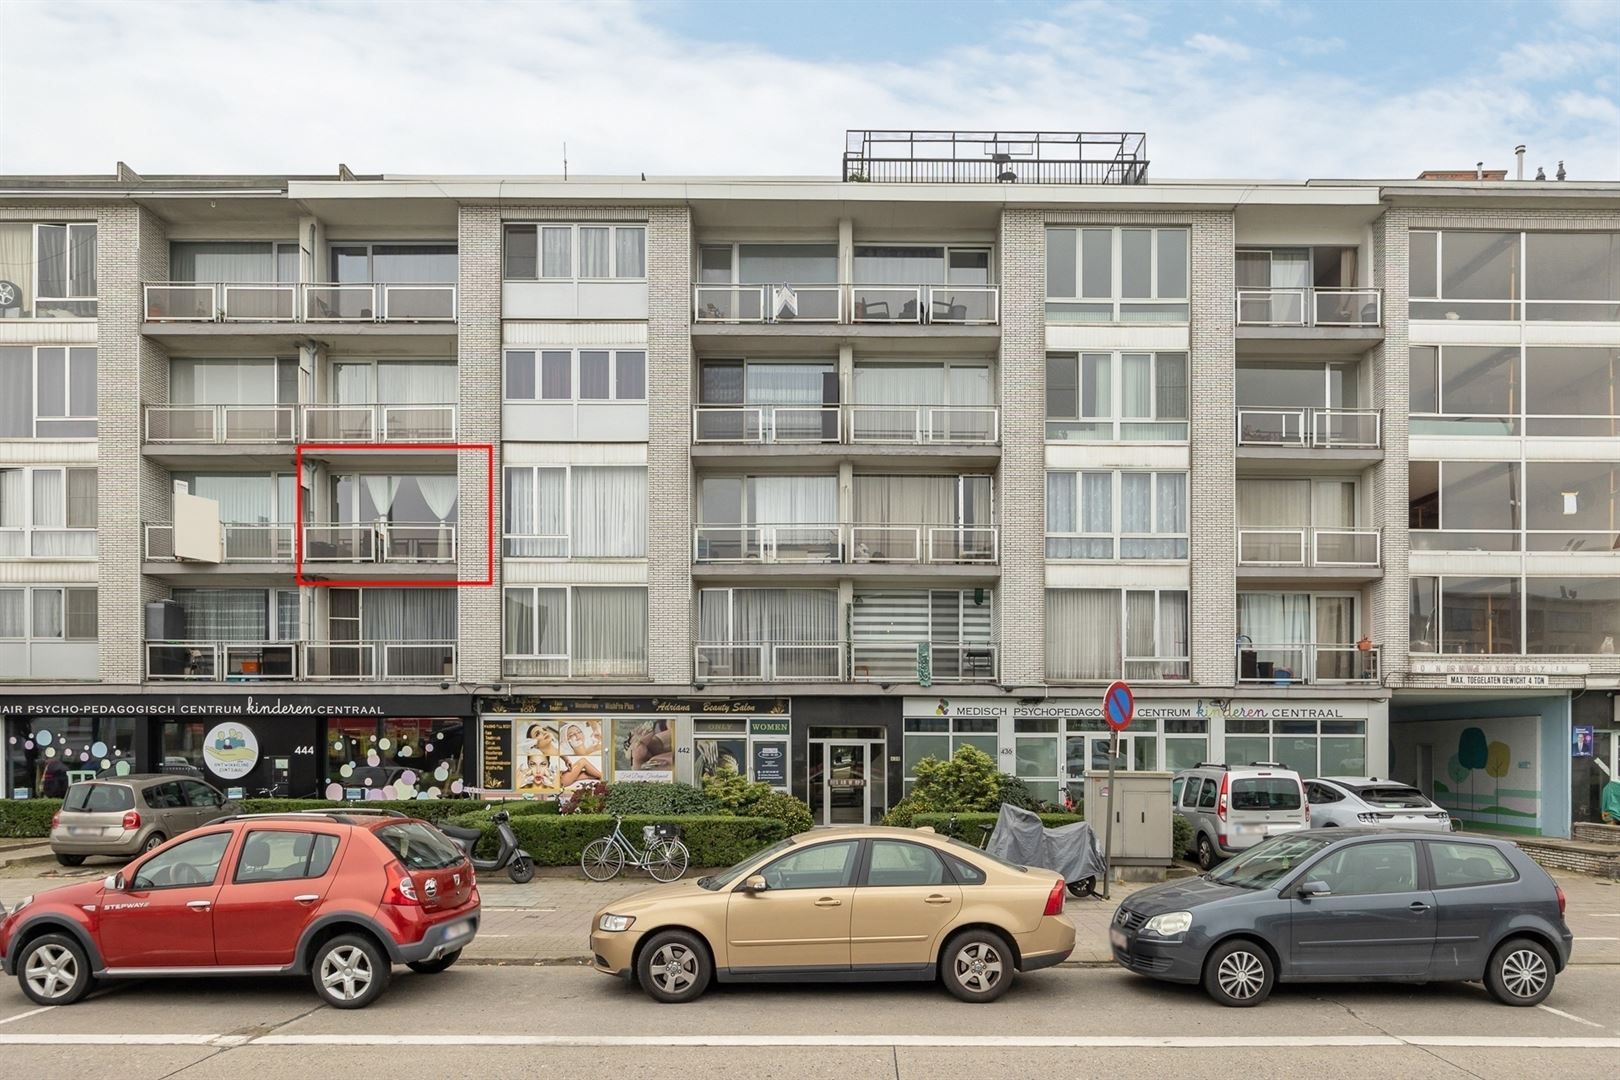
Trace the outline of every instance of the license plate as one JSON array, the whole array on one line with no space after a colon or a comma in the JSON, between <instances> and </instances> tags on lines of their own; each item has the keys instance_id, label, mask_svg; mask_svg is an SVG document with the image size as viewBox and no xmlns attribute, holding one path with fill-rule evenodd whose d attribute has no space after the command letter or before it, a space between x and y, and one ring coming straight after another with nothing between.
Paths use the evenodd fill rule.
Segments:
<instances>
[{"instance_id":1,"label":"license plate","mask_svg":"<svg viewBox=\"0 0 1620 1080\"><path fill-rule=\"evenodd\" d=\"M1110 928L1109 937L1111 946L1124 951L1127 947L1127 938L1123 931L1116 928Z\"/></svg>"},{"instance_id":2,"label":"license plate","mask_svg":"<svg viewBox=\"0 0 1620 1080\"><path fill-rule=\"evenodd\" d=\"M471 922L466 920L453 924L447 929L446 934L447 938L454 938L459 937L471 931Z\"/></svg>"},{"instance_id":3,"label":"license plate","mask_svg":"<svg viewBox=\"0 0 1620 1080\"><path fill-rule=\"evenodd\" d=\"M103 830L99 827L90 826L80 827L69 826L67 831L70 836L100 836Z\"/></svg>"}]
</instances>

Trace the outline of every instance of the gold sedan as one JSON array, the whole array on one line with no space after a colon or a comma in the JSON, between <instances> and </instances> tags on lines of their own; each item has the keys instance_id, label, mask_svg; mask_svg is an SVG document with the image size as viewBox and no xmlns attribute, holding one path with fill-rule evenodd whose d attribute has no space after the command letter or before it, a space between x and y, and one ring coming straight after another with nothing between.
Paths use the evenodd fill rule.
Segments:
<instances>
[{"instance_id":1,"label":"gold sedan","mask_svg":"<svg viewBox=\"0 0 1620 1080\"><path fill-rule=\"evenodd\" d=\"M636 981L656 1001L678 1003L696 999L711 982L934 980L965 1002L989 1002L1006 992L1017 973L1060 964L1074 950L1075 928L1063 912L1066 885L1055 872L1014 865L928 830L852 827L810 831L780 842L717 874L656 888L613 903L594 915L590 939L596 970Z\"/></svg>"}]
</instances>

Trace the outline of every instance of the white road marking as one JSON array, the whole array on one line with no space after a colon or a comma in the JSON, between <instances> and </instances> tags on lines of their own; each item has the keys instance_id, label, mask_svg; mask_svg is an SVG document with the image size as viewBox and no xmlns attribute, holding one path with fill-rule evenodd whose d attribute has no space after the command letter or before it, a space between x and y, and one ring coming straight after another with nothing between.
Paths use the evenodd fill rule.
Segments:
<instances>
[{"instance_id":1,"label":"white road marking","mask_svg":"<svg viewBox=\"0 0 1620 1080\"><path fill-rule=\"evenodd\" d=\"M1578 936L1573 939L1578 942L1601 941L1620 941L1620 937L1608 936Z\"/></svg>"},{"instance_id":2,"label":"white road marking","mask_svg":"<svg viewBox=\"0 0 1620 1080\"><path fill-rule=\"evenodd\" d=\"M56 1008L56 1006L45 1006L8 1017L0 1020L0 1025L6 1024L50 1011Z\"/></svg>"},{"instance_id":3,"label":"white road marking","mask_svg":"<svg viewBox=\"0 0 1620 1080\"><path fill-rule=\"evenodd\" d=\"M1590 1021L1567 1012L1543 1004L1539 1004L1538 1008L1553 1015L1592 1027L1602 1029L1603 1025L1595 1022Z\"/></svg>"}]
</instances>

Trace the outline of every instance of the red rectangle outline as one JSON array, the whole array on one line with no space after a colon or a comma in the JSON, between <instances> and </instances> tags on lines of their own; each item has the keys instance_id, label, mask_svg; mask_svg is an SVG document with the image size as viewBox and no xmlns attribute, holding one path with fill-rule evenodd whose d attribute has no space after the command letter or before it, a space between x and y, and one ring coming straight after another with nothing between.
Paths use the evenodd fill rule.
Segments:
<instances>
[{"instance_id":1,"label":"red rectangle outline","mask_svg":"<svg viewBox=\"0 0 1620 1080\"><path fill-rule=\"evenodd\" d=\"M480 580L414 578L408 579L373 578L312 580L304 576L302 569L302 499L295 496L295 584L309 587L402 587L409 588L490 586L494 583L495 557L493 509L495 490L494 444L424 443L297 443L295 447L295 476L301 486L304 451L334 452L416 450L461 452L482 451L486 460L487 486L487 552L486 575Z\"/></svg>"}]
</instances>

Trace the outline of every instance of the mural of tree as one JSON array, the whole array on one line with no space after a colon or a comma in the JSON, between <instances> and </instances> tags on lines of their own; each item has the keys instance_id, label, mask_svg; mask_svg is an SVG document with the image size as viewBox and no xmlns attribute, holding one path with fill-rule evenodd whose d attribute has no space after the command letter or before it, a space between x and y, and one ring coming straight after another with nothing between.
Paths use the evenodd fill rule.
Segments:
<instances>
[{"instance_id":1,"label":"mural of tree","mask_svg":"<svg viewBox=\"0 0 1620 1080\"><path fill-rule=\"evenodd\" d=\"M1512 753L1509 745L1501 741L1491 741L1488 746L1485 768L1486 774L1496 780L1495 806L1497 822L1501 822L1501 808L1500 781L1507 773L1511 764Z\"/></svg>"},{"instance_id":2,"label":"mural of tree","mask_svg":"<svg viewBox=\"0 0 1620 1080\"><path fill-rule=\"evenodd\" d=\"M1460 766L1469 770L1470 790L1470 811L1477 813L1476 783L1472 771L1486 768L1489 761L1489 742L1483 730L1477 727L1469 727L1462 731L1459 738L1457 757Z\"/></svg>"}]
</instances>

